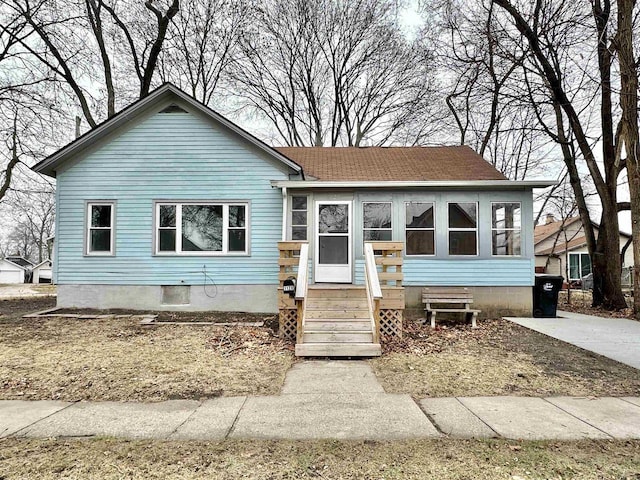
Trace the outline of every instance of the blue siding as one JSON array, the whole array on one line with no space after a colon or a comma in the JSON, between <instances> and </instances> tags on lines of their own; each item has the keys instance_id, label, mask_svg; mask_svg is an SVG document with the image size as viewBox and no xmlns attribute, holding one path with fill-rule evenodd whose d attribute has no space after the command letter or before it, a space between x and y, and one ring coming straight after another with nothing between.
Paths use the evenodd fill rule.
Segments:
<instances>
[{"instance_id":1,"label":"blue siding","mask_svg":"<svg viewBox=\"0 0 640 480\"><path fill-rule=\"evenodd\" d=\"M476 259L454 260L416 259L405 257L403 268L405 286L532 286L534 270L534 259ZM356 283L364 283L364 261L359 259L356 263Z\"/></svg>"},{"instance_id":2,"label":"blue siding","mask_svg":"<svg viewBox=\"0 0 640 480\"><path fill-rule=\"evenodd\" d=\"M156 114L141 119L128 130L115 135L79 158L58 174L57 282L61 284L171 285L175 284L198 285L204 283L204 269L217 284L277 284L277 244L281 235L282 199L280 190L271 187L269 181L288 178L287 167L248 145L234 134L195 113ZM249 201L250 235L250 256L153 256L153 210L155 200L238 200ZM115 257L84 256L85 220L85 203L89 200L116 200Z\"/></svg>"}]
</instances>

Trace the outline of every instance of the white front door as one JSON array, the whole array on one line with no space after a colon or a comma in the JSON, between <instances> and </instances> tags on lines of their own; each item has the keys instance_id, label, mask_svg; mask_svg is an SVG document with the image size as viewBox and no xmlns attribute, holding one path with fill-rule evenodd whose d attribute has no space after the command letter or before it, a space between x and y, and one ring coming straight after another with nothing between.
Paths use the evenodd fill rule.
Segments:
<instances>
[{"instance_id":1,"label":"white front door","mask_svg":"<svg viewBox=\"0 0 640 480\"><path fill-rule=\"evenodd\" d=\"M352 205L351 201L316 201L315 242L315 282L334 283L352 283Z\"/></svg>"}]
</instances>

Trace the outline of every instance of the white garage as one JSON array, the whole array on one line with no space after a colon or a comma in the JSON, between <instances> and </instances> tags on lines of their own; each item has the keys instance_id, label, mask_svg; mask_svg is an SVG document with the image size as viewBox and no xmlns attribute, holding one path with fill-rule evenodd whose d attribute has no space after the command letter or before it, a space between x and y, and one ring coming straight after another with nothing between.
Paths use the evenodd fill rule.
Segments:
<instances>
[{"instance_id":1,"label":"white garage","mask_svg":"<svg viewBox=\"0 0 640 480\"><path fill-rule=\"evenodd\" d=\"M32 268L32 283L36 284L41 283L52 283L52 263L50 260L46 260Z\"/></svg>"},{"instance_id":2,"label":"white garage","mask_svg":"<svg viewBox=\"0 0 640 480\"><path fill-rule=\"evenodd\" d=\"M0 284L8 284L25 283L25 278L26 270L25 268L10 261L6 259L2 259L0 262Z\"/></svg>"}]
</instances>

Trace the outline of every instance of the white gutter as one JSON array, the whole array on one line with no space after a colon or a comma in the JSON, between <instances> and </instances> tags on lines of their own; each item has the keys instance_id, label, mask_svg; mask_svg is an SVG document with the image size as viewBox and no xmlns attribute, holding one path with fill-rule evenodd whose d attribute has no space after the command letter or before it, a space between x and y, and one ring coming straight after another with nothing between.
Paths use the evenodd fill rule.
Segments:
<instances>
[{"instance_id":1,"label":"white gutter","mask_svg":"<svg viewBox=\"0 0 640 480\"><path fill-rule=\"evenodd\" d=\"M282 196L283 200L282 211L282 241L286 241L287 225L287 209L288 205L287 196L287 187L282 187Z\"/></svg>"},{"instance_id":2,"label":"white gutter","mask_svg":"<svg viewBox=\"0 0 640 480\"><path fill-rule=\"evenodd\" d=\"M271 181L272 187L297 189L304 188L389 188L397 189L404 188L504 188L508 189L529 188L544 188L558 184L558 180L526 180L522 181L500 180L465 180L427 181L305 181L293 180Z\"/></svg>"}]
</instances>

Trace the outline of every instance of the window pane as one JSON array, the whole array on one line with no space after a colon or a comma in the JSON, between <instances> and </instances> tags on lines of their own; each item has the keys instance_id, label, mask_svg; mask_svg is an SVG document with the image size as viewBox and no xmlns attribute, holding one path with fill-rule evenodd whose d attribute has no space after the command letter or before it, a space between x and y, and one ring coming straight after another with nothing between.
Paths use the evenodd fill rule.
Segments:
<instances>
[{"instance_id":1,"label":"window pane","mask_svg":"<svg viewBox=\"0 0 640 480\"><path fill-rule=\"evenodd\" d=\"M307 212L305 211L293 211L292 214L292 225L296 225L300 226L302 225L306 226L307 224Z\"/></svg>"},{"instance_id":2,"label":"window pane","mask_svg":"<svg viewBox=\"0 0 640 480\"><path fill-rule=\"evenodd\" d=\"M578 279L580 278L579 255L577 254L569 254L569 273L570 279Z\"/></svg>"},{"instance_id":3,"label":"window pane","mask_svg":"<svg viewBox=\"0 0 640 480\"><path fill-rule=\"evenodd\" d=\"M239 229L237 230L229 230L229 241L228 250L231 252L242 252L246 251L246 231L243 229Z\"/></svg>"},{"instance_id":4,"label":"window pane","mask_svg":"<svg viewBox=\"0 0 640 480\"><path fill-rule=\"evenodd\" d=\"M160 227L176 227L176 205L160 205L160 209L159 213L160 219L159 218L160 223Z\"/></svg>"},{"instance_id":5,"label":"window pane","mask_svg":"<svg viewBox=\"0 0 640 480\"><path fill-rule=\"evenodd\" d=\"M495 202L492 206L492 227L500 229L508 229L512 228L517 229L521 229L521 209L519 203L502 203L496 204Z\"/></svg>"},{"instance_id":6,"label":"window pane","mask_svg":"<svg viewBox=\"0 0 640 480\"><path fill-rule=\"evenodd\" d=\"M295 210L307 210L307 197L305 196L293 196L292 199L292 209Z\"/></svg>"},{"instance_id":7,"label":"window pane","mask_svg":"<svg viewBox=\"0 0 640 480\"><path fill-rule=\"evenodd\" d=\"M174 252L176 249L176 230L172 229L168 230L159 230L159 251L164 252Z\"/></svg>"},{"instance_id":8,"label":"window pane","mask_svg":"<svg viewBox=\"0 0 640 480\"><path fill-rule=\"evenodd\" d=\"M111 227L111 205L91 205L91 227Z\"/></svg>"},{"instance_id":9,"label":"window pane","mask_svg":"<svg viewBox=\"0 0 640 480\"><path fill-rule=\"evenodd\" d=\"M103 230L90 230L90 252L110 252L111 248L111 229L107 229Z\"/></svg>"},{"instance_id":10,"label":"window pane","mask_svg":"<svg viewBox=\"0 0 640 480\"><path fill-rule=\"evenodd\" d=\"M319 242L319 264L348 264L348 236L320 236L318 240Z\"/></svg>"},{"instance_id":11,"label":"window pane","mask_svg":"<svg viewBox=\"0 0 640 480\"><path fill-rule=\"evenodd\" d=\"M502 230L494 230L492 233L493 255L512 255L516 256L521 254L520 239L520 231Z\"/></svg>"},{"instance_id":12,"label":"window pane","mask_svg":"<svg viewBox=\"0 0 640 480\"><path fill-rule=\"evenodd\" d=\"M587 254L581 254L581 277L588 275L592 272L590 256Z\"/></svg>"},{"instance_id":13,"label":"window pane","mask_svg":"<svg viewBox=\"0 0 640 480\"><path fill-rule=\"evenodd\" d=\"M433 203L424 203L412 202L406 204L406 227L411 228L434 228L434 212Z\"/></svg>"},{"instance_id":14,"label":"window pane","mask_svg":"<svg viewBox=\"0 0 640 480\"><path fill-rule=\"evenodd\" d=\"M320 233L348 233L348 205L338 204L331 204L329 205L321 205L319 208L319 217L318 221Z\"/></svg>"},{"instance_id":15,"label":"window pane","mask_svg":"<svg viewBox=\"0 0 640 480\"><path fill-rule=\"evenodd\" d=\"M363 203L363 224L364 228L391 228L391 203Z\"/></svg>"},{"instance_id":16,"label":"window pane","mask_svg":"<svg viewBox=\"0 0 640 480\"><path fill-rule=\"evenodd\" d=\"M364 230L364 241L392 241L392 234L391 230Z\"/></svg>"},{"instance_id":17,"label":"window pane","mask_svg":"<svg viewBox=\"0 0 640 480\"><path fill-rule=\"evenodd\" d=\"M229 227L245 227L245 206L241 205L229 205Z\"/></svg>"},{"instance_id":18,"label":"window pane","mask_svg":"<svg viewBox=\"0 0 640 480\"><path fill-rule=\"evenodd\" d=\"M434 230L406 230L406 255L431 255L435 254L434 241Z\"/></svg>"},{"instance_id":19,"label":"window pane","mask_svg":"<svg viewBox=\"0 0 640 480\"><path fill-rule=\"evenodd\" d=\"M222 219L222 205L184 205L182 208L182 251L222 251L222 234L223 230Z\"/></svg>"},{"instance_id":20,"label":"window pane","mask_svg":"<svg viewBox=\"0 0 640 480\"><path fill-rule=\"evenodd\" d=\"M292 227L292 240L307 240L307 227Z\"/></svg>"},{"instance_id":21,"label":"window pane","mask_svg":"<svg viewBox=\"0 0 640 480\"><path fill-rule=\"evenodd\" d=\"M451 231L449 234L449 255L477 255L476 233L475 231Z\"/></svg>"},{"instance_id":22,"label":"window pane","mask_svg":"<svg viewBox=\"0 0 640 480\"><path fill-rule=\"evenodd\" d=\"M450 203L448 207L449 213L449 228L476 228L477 222L477 207L476 203Z\"/></svg>"}]
</instances>

